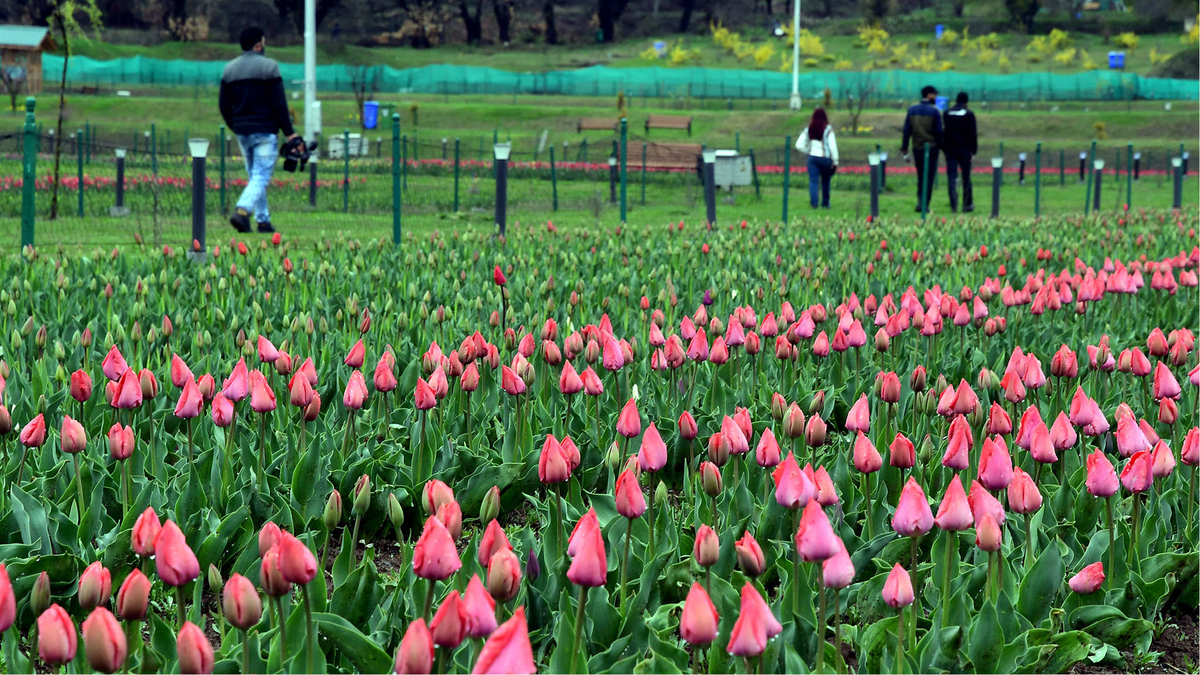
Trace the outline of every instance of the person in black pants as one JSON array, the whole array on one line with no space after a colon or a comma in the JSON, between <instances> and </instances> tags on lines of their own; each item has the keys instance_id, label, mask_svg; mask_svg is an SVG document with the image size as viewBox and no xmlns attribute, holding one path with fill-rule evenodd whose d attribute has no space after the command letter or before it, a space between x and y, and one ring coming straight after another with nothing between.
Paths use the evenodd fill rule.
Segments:
<instances>
[{"instance_id":1,"label":"person in black pants","mask_svg":"<svg viewBox=\"0 0 1200 675\"><path fill-rule=\"evenodd\" d=\"M943 134L942 117L934 104L938 91L932 86L925 86L921 92L922 100L908 109L904 125L901 149L906 162L915 159L917 174L917 187L918 201L915 211L920 212L923 199L927 210L929 193L924 183L926 174L925 159L925 146L929 145L929 162L928 175L932 184L937 171L937 154L943 143ZM912 156L908 152L910 140L912 141Z\"/></svg>"},{"instance_id":2,"label":"person in black pants","mask_svg":"<svg viewBox=\"0 0 1200 675\"><path fill-rule=\"evenodd\" d=\"M977 150L977 130L975 115L967 106L969 98L966 92L959 92L956 97L956 104L943 115L946 166L950 207L952 212L957 211L958 199L956 176L960 167L962 172L963 188L962 213L968 213L974 211L971 175L971 161Z\"/></svg>"}]
</instances>

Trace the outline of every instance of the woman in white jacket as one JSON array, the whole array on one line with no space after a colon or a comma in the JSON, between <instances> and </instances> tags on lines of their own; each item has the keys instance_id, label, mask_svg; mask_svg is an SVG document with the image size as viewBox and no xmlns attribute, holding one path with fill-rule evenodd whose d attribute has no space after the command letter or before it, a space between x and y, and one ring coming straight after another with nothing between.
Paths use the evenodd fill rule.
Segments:
<instances>
[{"instance_id":1,"label":"woman in white jacket","mask_svg":"<svg viewBox=\"0 0 1200 675\"><path fill-rule=\"evenodd\" d=\"M838 150L835 136L824 109L819 107L813 111L809 125L802 131L795 145L797 150L808 155L807 165L809 178L810 203L814 209L818 207L818 187L820 187L820 207L829 208L831 178L836 171L839 160Z\"/></svg>"}]
</instances>

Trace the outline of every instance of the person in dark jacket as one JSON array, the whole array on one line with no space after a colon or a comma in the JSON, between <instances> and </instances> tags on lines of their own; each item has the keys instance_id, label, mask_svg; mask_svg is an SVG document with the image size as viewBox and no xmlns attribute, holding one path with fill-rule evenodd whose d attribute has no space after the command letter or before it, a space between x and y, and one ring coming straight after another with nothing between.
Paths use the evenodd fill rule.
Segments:
<instances>
[{"instance_id":1,"label":"person in dark jacket","mask_svg":"<svg viewBox=\"0 0 1200 675\"><path fill-rule=\"evenodd\" d=\"M259 232L276 232L271 223L266 194L278 154L278 132L282 131L289 141L296 137L287 104L278 63L264 56L265 40L263 29L249 26L241 32L240 39L243 54L226 64L221 80L219 94L219 108L224 121L237 138L248 175L248 183L238 200L229 222L240 232L251 232L250 215L254 216Z\"/></svg>"},{"instance_id":2,"label":"person in dark jacket","mask_svg":"<svg viewBox=\"0 0 1200 675\"><path fill-rule=\"evenodd\" d=\"M963 190L962 213L968 213L974 211L971 177L971 159L977 152L977 135L976 120L974 114L967 106L969 99L967 92L959 92L956 97L956 104L944 113L943 119L945 144L943 150L945 155L950 207L952 212L957 211L958 199L956 180L958 169L962 171Z\"/></svg>"},{"instance_id":3,"label":"person in dark jacket","mask_svg":"<svg viewBox=\"0 0 1200 675\"><path fill-rule=\"evenodd\" d=\"M931 183L936 175L938 152L943 143L942 117L934 104L938 91L932 86L925 86L921 92L922 100L908 109L904 125L901 149L906 162L914 158L917 174L917 190L918 200L916 211L921 212L922 195L927 209L929 194L925 185L926 170L925 163L925 146L929 144L929 160L928 175ZM910 139L913 153L909 154Z\"/></svg>"}]
</instances>

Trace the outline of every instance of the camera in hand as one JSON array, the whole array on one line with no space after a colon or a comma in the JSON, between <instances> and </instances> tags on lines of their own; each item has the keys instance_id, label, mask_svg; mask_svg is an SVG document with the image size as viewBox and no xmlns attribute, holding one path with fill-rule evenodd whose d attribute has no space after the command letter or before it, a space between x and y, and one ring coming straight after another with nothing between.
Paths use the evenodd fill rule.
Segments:
<instances>
[{"instance_id":1,"label":"camera in hand","mask_svg":"<svg viewBox=\"0 0 1200 675\"><path fill-rule=\"evenodd\" d=\"M280 153L284 160L283 169L288 172L295 172L298 168L303 171L313 152L319 146L316 141L306 143L303 138L298 136L283 143Z\"/></svg>"}]
</instances>

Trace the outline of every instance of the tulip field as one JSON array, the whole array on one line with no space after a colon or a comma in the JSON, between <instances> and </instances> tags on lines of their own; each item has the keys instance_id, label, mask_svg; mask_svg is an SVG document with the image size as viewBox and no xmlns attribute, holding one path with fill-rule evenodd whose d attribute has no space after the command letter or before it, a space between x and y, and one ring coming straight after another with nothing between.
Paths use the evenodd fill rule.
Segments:
<instances>
[{"instance_id":1,"label":"tulip field","mask_svg":"<svg viewBox=\"0 0 1200 675\"><path fill-rule=\"evenodd\" d=\"M333 673L881 673L1194 672L1200 662L1197 497L1200 291L1195 209L1012 220L965 219L948 228L910 218L795 222L636 222L620 228L560 230L550 223L509 225L507 237L439 230L402 243L344 237L296 243L281 235L209 242L205 259L135 241L85 254L30 248L0 260L0 622L4 672Z\"/></svg>"}]
</instances>

